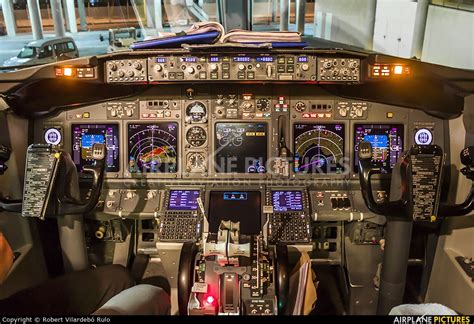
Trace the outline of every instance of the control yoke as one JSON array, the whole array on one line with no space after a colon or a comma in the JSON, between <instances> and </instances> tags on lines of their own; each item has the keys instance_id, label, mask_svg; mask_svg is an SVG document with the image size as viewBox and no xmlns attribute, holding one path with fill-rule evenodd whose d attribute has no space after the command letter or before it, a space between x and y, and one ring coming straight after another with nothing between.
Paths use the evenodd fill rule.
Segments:
<instances>
[{"instance_id":1,"label":"control yoke","mask_svg":"<svg viewBox=\"0 0 474 324\"><path fill-rule=\"evenodd\" d=\"M470 212L474 210L474 187L472 187L469 195L463 203L455 205L446 205L442 204L440 207L440 215L445 216L461 216L469 214ZM470 146L462 150L460 154L460 158L461 162L465 167L460 170L461 174L463 174L468 180L474 181L474 146Z\"/></svg>"},{"instance_id":2,"label":"control yoke","mask_svg":"<svg viewBox=\"0 0 474 324\"><path fill-rule=\"evenodd\" d=\"M435 221L438 215L443 217L464 215L473 210L473 190L465 202L459 205L447 205L439 203L444 161L444 155L440 147L436 145L419 146L415 145L403 154L392 172L390 197L400 194L398 198L387 202L377 203L373 196L370 178L373 174L380 173L380 169L371 167L372 151L371 144L367 142L361 142L359 146L359 174L362 193L365 202L368 208L375 213L387 216L388 221L386 226L385 245L377 309L377 314L388 314L392 308L402 303L404 294L413 223L413 221ZM467 166L460 171L467 177L472 179L472 148L467 148L461 154L461 161Z\"/></svg>"},{"instance_id":3,"label":"control yoke","mask_svg":"<svg viewBox=\"0 0 474 324\"><path fill-rule=\"evenodd\" d=\"M91 174L92 178L91 192L88 199L82 200L80 196L79 182L76 167L68 153L55 149L52 145L40 144L33 144L28 147L26 159L25 180L22 202L14 201L1 201L0 208L14 212L21 212L23 217L37 217L43 219L47 216L55 216L87 213L94 209L99 198L105 171L105 163L106 149L105 145L96 143L92 149L92 158L94 163L83 168L84 173Z\"/></svg>"},{"instance_id":4,"label":"control yoke","mask_svg":"<svg viewBox=\"0 0 474 324\"><path fill-rule=\"evenodd\" d=\"M467 215L474 208L473 190L463 203L456 205L440 204L439 201L444 161L444 154L438 145L414 146L404 153L394 169L392 176L392 190L397 189L400 197L398 200L379 203L373 197L371 181L371 175L380 173L380 168L372 167L372 148L370 143L364 141L359 144L359 178L363 198L368 208L374 213L390 217L411 218L415 221L436 221L438 213L440 217ZM474 176L474 147L468 147L461 152L461 160L465 167L461 171L467 178L472 180ZM399 187L393 185L398 182Z\"/></svg>"},{"instance_id":5,"label":"control yoke","mask_svg":"<svg viewBox=\"0 0 474 324\"><path fill-rule=\"evenodd\" d=\"M389 201L382 203L377 203L373 196L372 191L371 176L375 174L380 174L381 172L380 168L373 167L371 162L373 153L371 143L363 141L359 144L359 179L363 198L368 208L374 213L382 215L401 215L407 203L407 193L402 191L402 198L397 201ZM402 188L406 188L406 177L401 177L402 181L405 180L405 186L402 185Z\"/></svg>"}]
</instances>

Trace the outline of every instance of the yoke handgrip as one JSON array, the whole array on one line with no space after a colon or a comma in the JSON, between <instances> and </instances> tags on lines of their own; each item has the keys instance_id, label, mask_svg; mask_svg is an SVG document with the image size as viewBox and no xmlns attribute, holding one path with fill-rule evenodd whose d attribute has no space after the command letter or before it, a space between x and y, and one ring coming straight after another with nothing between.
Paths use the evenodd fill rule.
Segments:
<instances>
[{"instance_id":1,"label":"yoke handgrip","mask_svg":"<svg viewBox=\"0 0 474 324\"><path fill-rule=\"evenodd\" d=\"M83 167L84 172L92 175L92 190L90 196L88 200L84 202L72 203L74 202L65 202L60 204L58 210L58 214L62 215L73 214L83 214L88 213L94 209L100 196L102 186L105 173L105 159L104 158L100 159L96 159L95 165L88 165ZM105 145L101 144L94 144L94 150L97 145L101 145L104 147L100 149L105 150Z\"/></svg>"},{"instance_id":2,"label":"yoke handgrip","mask_svg":"<svg viewBox=\"0 0 474 324\"><path fill-rule=\"evenodd\" d=\"M406 200L402 199L398 201L387 201L383 203L377 203L373 197L371 181L371 177L372 175L381 173L380 168L376 168L372 167L371 158L372 160L372 148L369 142L363 141L359 143L359 178L362 196L366 205L370 211L380 215L391 216L400 216L404 215L404 209L406 204ZM405 193L403 193L401 197L405 197Z\"/></svg>"}]
</instances>

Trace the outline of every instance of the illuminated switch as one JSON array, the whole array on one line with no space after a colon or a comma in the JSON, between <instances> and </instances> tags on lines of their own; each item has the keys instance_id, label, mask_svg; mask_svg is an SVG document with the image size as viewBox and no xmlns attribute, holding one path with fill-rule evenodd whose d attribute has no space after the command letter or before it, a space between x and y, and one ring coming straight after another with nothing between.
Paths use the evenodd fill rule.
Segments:
<instances>
[{"instance_id":1,"label":"illuminated switch","mask_svg":"<svg viewBox=\"0 0 474 324\"><path fill-rule=\"evenodd\" d=\"M393 118L394 115L393 112L387 112L386 115L387 118Z\"/></svg>"},{"instance_id":2,"label":"illuminated switch","mask_svg":"<svg viewBox=\"0 0 474 324\"><path fill-rule=\"evenodd\" d=\"M318 113L317 116L319 118L324 118L324 113Z\"/></svg>"},{"instance_id":3,"label":"illuminated switch","mask_svg":"<svg viewBox=\"0 0 474 324\"><path fill-rule=\"evenodd\" d=\"M310 118L310 114L306 113L305 113L301 116L304 118Z\"/></svg>"},{"instance_id":4,"label":"illuminated switch","mask_svg":"<svg viewBox=\"0 0 474 324\"><path fill-rule=\"evenodd\" d=\"M326 113L325 116L327 118L331 118L332 115L330 113Z\"/></svg>"},{"instance_id":5,"label":"illuminated switch","mask_svg":"<svg viewBox=\"0 0 474 324\"><path fill-rule=\"evenodd\" d=\"M81 119L82 118L82 114L77 114L75 115L77 119Z\"/></svg>"},{"instance_id":6,"label":"illuminated switch","mask_svg":"<svg viewBox=\"0 0 474 324\"><path fill-rule=\"evenodd\" d=\"M90 118L90 113L88 112L84 112L82 116L84 118Z\"/></svg>"}]
</instances>

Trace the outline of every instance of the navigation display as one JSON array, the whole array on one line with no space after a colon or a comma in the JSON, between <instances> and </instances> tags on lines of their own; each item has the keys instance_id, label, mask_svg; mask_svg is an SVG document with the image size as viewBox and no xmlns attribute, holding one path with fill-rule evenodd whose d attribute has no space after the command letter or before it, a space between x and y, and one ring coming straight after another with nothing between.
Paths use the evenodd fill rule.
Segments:
<instances>
[{"instance_id":1,"label":"navigation display","mask_svg":"<svg viewBox=\"0 0 474 324\"><path fill-rule=\"evenodd\" d=\"M177 142L178 130L178 124L175 122L162 122L164 123L144 124L128 124L128 169L130 173L175 173L178 169L177 161L178 157L178 146Z\"/></svg>"},{"instance_id":2,"label":"navigation display","mask_svg":"<svg viewBox=\"0 0 474 324\"><path fill-rule=\"evenodd\" d=\"M199 198L200 194L199 190L170 190L169 195L168 210L197 210L198 206L197 198Z\"/></svg>"},{"instance_id":3,"label":"navigation display","mask_svg":"<svg viewBox=\"0 0 474 324\"><path fill-rule=\"evenodd\" d=\"M274 212L288 212L301 211L303 210L302 193L301 191L272 191L272 203Z\"/></svg>"},{"instance_id":4,"label":"navigation display","mask_svg":"<svg viewBox=\"0 0 474 324\"><path fill-rule=\"evenodd\" d=\"M261 230L261 193L257 191L234 192L232 191L210 191L209 216L208 215L209 228L209 232L213 233L217 233L222 220L236 222L240 222L240 234L259 234Z\"/></svg>"},{"instance_id":5,"label":"navigation display","mask_svg":"<svg viewBox=\"0 0 474 324\"><path fill-rule=\"evenodd\" d=\"M215 140L215 170L219 173L266 173L267 151L267 123L216 123Z\"/></svg>"},{"instance_id":6,"label":"navigation display","mask_svg":"<svg viewBox=\"0 0 474 324\"><path fill-rule=\"evenodd\" d=\"M120 167L119 142L118 124L71 124L72 137L72 158L79 172L81 171L85 165L90 165L95 162L92 158L92 146L96 143L103 144L107 147L106 166L106 172L118 172Z\"/></svg>"},{"instance_id":7,"label":"navigation display","mask_svg":"<svg viewBox=\"0 0 474 324\"><path fill-rule=\"evenodd\" d=\"M344 124L321 124L297 123L293 125L294 143L294 173L342 173L345 171L343 167L344 150L345 146L344 139L345 133Z\"/></svg>"},{"instance_id":8,"label":"navigation display","mask_svg":"<svg viewBox=\"0 0 474 324\"><path fill-rule=\"evenodd\" d=\"M371 143L373 152L372 159L372 166L381 168L381 173L390 173L403 151L403 132L404 128L402 124L355 124L354 145L354 151L355 149L353 168L354 172L358 173L358 152L359 144L362 140Z\"/></svg>"}]
</instances>

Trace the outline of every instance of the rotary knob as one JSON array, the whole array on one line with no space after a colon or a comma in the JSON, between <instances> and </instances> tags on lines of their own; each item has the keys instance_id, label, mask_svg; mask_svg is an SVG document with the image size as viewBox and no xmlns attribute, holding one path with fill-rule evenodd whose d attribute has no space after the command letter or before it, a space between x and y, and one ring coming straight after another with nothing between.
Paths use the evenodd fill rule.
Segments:
<instances>
[{"instance_id":1,"label":"rotary knob","mask_svg":"<svg viewBox=\"0 0 474 324\"><path fill-rule=\"evenodd\" d=\"M155 69L157 72L161 72L163 69L162 65L159 64L155 66Z\"/></svg>"},{"instance_id":2,"label":"rotary knob","mask_svg":"<svg viewBox=\"0 0 474 324\"><path fill-rule=\"evenodd\" d=\"M118 67L117 66L115 63L111 63L110 65L109 63L109 67L111 71L116 71Z\"/></svg>"},{"instance_id":3,"label":"rotary knob","mask_svg":"<svg viewBox=\"0 0 474 324\"><path fill-rule=\"evenodd\" d=\"M218 65L214 63L213 63L211 64L210 65L210 70L214 72L218 70Z\"/></svg>"},{"instance_id":4,"label":"rotary knob","mask_svg":"<svg viewBox=\"0 0 474 324\"><path fill-rule=\"evenodd\" d=\"M345 108L339 108L339 115L342 117L346 117L347 115L347 108L343 107Z\"/></svg>"},{"instance_id":5,"label":"rotary knob","mask_svg":"<svg viewBox=\"0 0 474 324\"><path fill-rule=\"evenodd\" d=\"M186 73L193 74L194 74L195 70L194 67L190 66L191 67L188 67L186 71L188 72Z\"/></svg>"},{"instance_id":6,"label":"rotary knob","mask_svg":"<svg viewBox=\"0 0 474 324\"><path fill-rule=\"evenodd\" d=\"M326 69L330 69L332 67L332 63L331 61L327 61L323 63L323 67Z\"/></svg>"},{"instance_id":7,"label":"rotary knob","mask_svg":"<svg viewBox=\"0 0 474 324\"><path fill-rule=\"evenodd\" d=\"M349 63L349 67L352 69L356 69L358 66L358 62L356 61L352 61Z\"/></svg>"},{"instance_id":8,"label":"rotary knob","mask_svg":"<svg viewBox=\"0 0 474 324\"><path fill-rule=\"evenodd\" d=\"M129 77L133 77L134 75L134 71L133 70L129 70L128 72L127 70L127 76Z\"/></svg>"},{"instance_id":9,"label":"rotary knob","mask_svg":"<svg viewBox=\"0 0 474 324\"><path fill-rule=\"evenodd\" d=\"M307 63L303 63L301 66L301 69L304 71L308 71L309 69L309 65Z\"/></svg>"},{"instance_id":10,"label":"rotary knob","mask_svg":"<svg viewBox=\"0 0 474 324\"><path fill-rule=\"evenodd\" d=\"M142 64L139 62L135 62L133 65L133 67L137 70L141 70L142 68Z\"/></svg>"},{"instance_id":11,"label":"rotary knob","mask_svg":"<svg viewBox=\"0 0 474 324\"><path fill-rule=\"evenodd\" d=\"M147 193L147 199L150 200L156 197L157 193L156 195L156 190L149 190Z\"/></svg>"},{"instance_id":12,"label":"rotary knob","mask_svg":"<svg viewBox=\"0 0 474 324\"><path fill-rule=\"evenodd\" d=\"M118 72L118 76L121 78L123 78L125 76L125 72L123 70L119 70Z\"/></svg>"},{"instance_id":13,"label":"rotary knob","mask_svg":"<svg viewBox=\"0 0 474 324\"><path fill-rule=\"evenodd\" d=\"M238 67L238 69L242 71L245 70L245 65L243 64L239 64Z\"/></svg>"}]
</instances>

